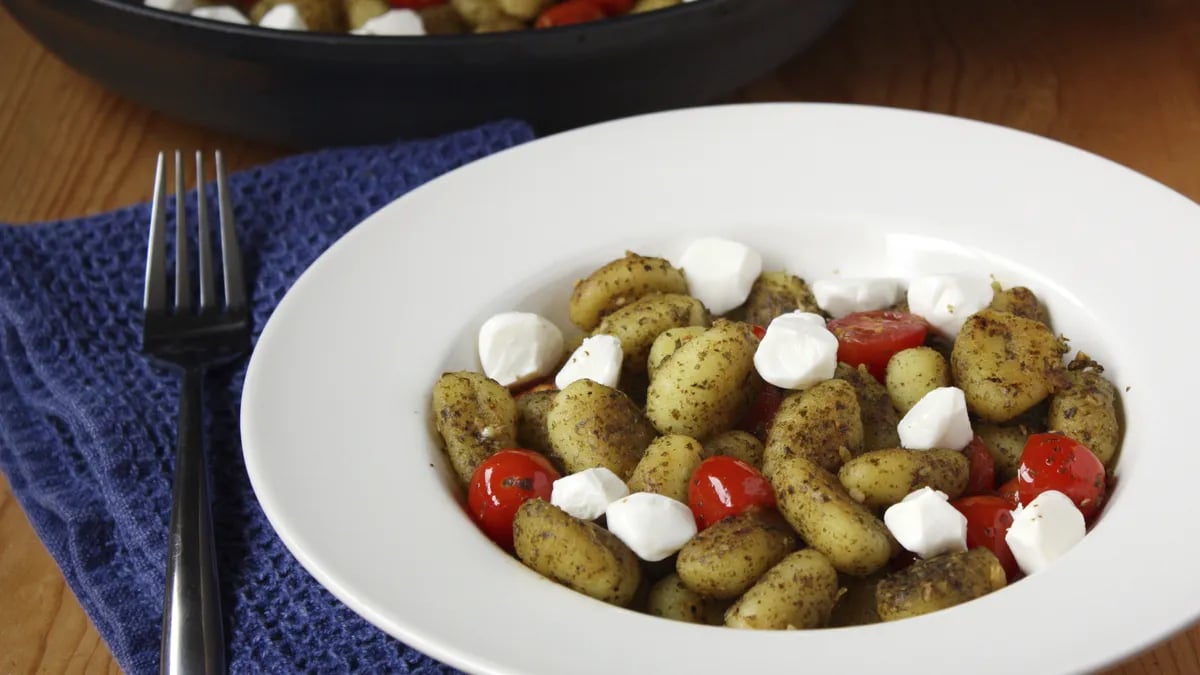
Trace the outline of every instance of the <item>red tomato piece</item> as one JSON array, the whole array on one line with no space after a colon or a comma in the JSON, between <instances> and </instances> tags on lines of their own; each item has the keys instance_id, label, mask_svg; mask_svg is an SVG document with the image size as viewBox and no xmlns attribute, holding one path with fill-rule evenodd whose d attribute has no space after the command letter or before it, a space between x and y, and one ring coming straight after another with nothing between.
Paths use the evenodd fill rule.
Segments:
<instances>
[{"instance_id":1,"label":"red tomato piece","mask_svg":"<svg viewBox=\"0 0 1200 675\"><path fill-rule=\"evenodd\" d=\"M730 456L718 455L703 461L692 474L689 485L688 501L699 529L703 529L727 517L739 514L753 508L775 508L776 502L772 487L765 477L751 465Z\"/></svg>"},{"instance_id":2,"label":"red tomato piece","mask_svg":"<svg viewBox=\"0 0 1200 675\"><path fill-rule=\"evenodd\" d=\"M553 5L542 12L535 22L535 28L549 28L577 24L606 18L604 11L590 0L568 0L564 2Z\"/></svg>"},{"instance_id":3,"label":"red tomato piece","mask_svg":"<svg viewBox=\"0 0 1200 675\"><path fill-rule=\"evenodd\" d=\"M1015 509L1020 503L1018 479L1015 477L1002 485L998 488L998 494Z\"/></svg>"},{"instance_id":4,"label":"red tomato piece","mask_svg":"<svg viewBox=\"0 0 1200 675\"><path fill-rule=\"evenodd\" d=\"M975 495L992 493L995 487L995 466L994 459L984 442L978 435L962 450L970 462L970 477L964 495Z\"/></svg>"},{"instance_id":5,"label":"red tomato piece","mask_svg":"<svg viewBox=\"0 0 1200 675\"><path fill-rule=\"evenodd\" d=\"M1088 521L1097 514L1103 505L1106 494L1106 473L1103 463L1083 444L1065 435L1050 433L1030 435L1023 451L1017 475L1019 495L1022 504L1028 505L1041 493L1050 490L1056 490L1069 496Z\"/></svg>"},{"instance_id":6,"label":"red tomato piece","mask_svg":"<svg viewBox=\"0 0 1200 675\"><path fill-rule=\"evenodd\" d=\"M1006 500L1000 497L988 495L982 495L962 498L952 501L952 505L967 518L967 533L966 542L968 548L983 547L987 548L995 554L1006 573L1007 578L1011 583L1021 572L1005 539L1005 535L1013 522L1012 511L1014 507Z\"/></svg>"},{"instance_id":7,"label":"red tomato piece","mask_svg":"<svg viewBox=\"0 0 1200 675\"><path fill-rule=\"evenodd\" d=\"M393 8L402 9L416 10L444 4L448 0L390 0L390 4Z\"/></svg>"},{"instance_id":8,"label":"red tomato piece","mask_svg":"<svg viewBox=\"0 0 1200 675\"><path fill-rule=\"evenodd\" d=\"M828 329L839 339L838 360L852 366L864 364L876 379L883 382L888 361L896 353L905 349L922 345L928 333L928 324L920 317L910 313L885 310L878 310L851 314L828 322Z\"/></svg>"},{"instance_id":9,"label":"red tomato piece","mask_svg":"<svg viewBox=\"0 0 1200 675\"><path fill-rule=\"evenodd\" d=\"M760 441L765 442L767 434L784 397L784 390L764 381L758 394L750 408L740 422L736 425L737 429L748 432L757 437Z\"/></svg>"},{"instance_id":10,"label":"red tomato piece","mask_svg":"<svg viewBox=\"0 0 1200 675\"><path fill-rule=\"evenodd\" d=\"M765 328L756 324L751 324L751 329L755 336L757 338L761 341L765 336L766 332Z\"/></svg>"},{"instance_id":11,"label":"red tomato piece","mask_svg":"<svg viewBox=\"0 0 1200 675\"><path fill-rule=\"evenodd\" d=\"M506 449L493 454L482 462L473 474L468 490L468 503L469 515L486 535L506 550L513 550L513 522L517 510L525 501L535 498L550 500L553 482L561 476L547 459L539 453L523 449Z\"/></svg>"},{"instance_id":12,"label":"red tomato piece","mask_svg":"<svg viewBox=\"0 0 1200 675\"><path fill-rule=\"evenodd\" d=\"M601 9L606 15L610 17L622 15L628 13L635 3L635 0L589 0L595 5Z\"/></svg>"}]
</instances>

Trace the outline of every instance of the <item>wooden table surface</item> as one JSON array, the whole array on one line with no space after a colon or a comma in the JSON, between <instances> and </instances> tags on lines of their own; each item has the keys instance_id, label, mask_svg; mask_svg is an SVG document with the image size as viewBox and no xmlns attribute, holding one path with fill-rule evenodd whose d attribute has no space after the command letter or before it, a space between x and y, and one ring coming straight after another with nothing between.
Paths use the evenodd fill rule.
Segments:
<instances>
[{"instance_id":1,"label":"wooden table surface","mask_svg":"<svg viewBox=\"0 0 1200 675\"><path fill-rule=\"evenodd\" d=\"M1029 0L994 2L963 0L862 0L849 16L818 46L736 95L736 99L858 102L935 111L993 122L1049 136L1111 158L1200 200L1200 2L1193 0ZM249 167L283 155L283 151L186 126L120 99L70 70L32 40L0 9L0 222L24 222L92 214L149 198L154 153L162 149L223 149L233 168ZM0 476L0 673L120 672ZM1123 675L1151 673L1200 674L1200 624L1106 672Z\"/></svg>"}]
</instances>

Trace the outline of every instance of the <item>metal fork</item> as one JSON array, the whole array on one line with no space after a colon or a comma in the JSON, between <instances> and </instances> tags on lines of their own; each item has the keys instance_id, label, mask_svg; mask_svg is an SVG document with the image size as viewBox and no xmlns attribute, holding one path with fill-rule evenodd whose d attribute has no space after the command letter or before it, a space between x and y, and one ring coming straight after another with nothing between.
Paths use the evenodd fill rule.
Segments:
<instances>
[{"instance_id":1,"label":"metal fork","mask_svg":"<svg viewBox=\"0 0 1200 675\"><path fill-rule=\"evenodd\" d=\"M176 196L174 299L168 297L167 270L166 179L164 153L158 155L149 235L144 294L143 353L177 370L181 376L176 458L163 614L160 673L225 673L225 653L207 471L202 436L202 391L206 370L246 354L250 346L250 323L232 206L221 152L215 154L224 303L217 296L202 153L196 152L198 249L197 261L198 293L194 294L189 264L183 156L175 151L175 188Z\"/></svg>"}]
</instances>

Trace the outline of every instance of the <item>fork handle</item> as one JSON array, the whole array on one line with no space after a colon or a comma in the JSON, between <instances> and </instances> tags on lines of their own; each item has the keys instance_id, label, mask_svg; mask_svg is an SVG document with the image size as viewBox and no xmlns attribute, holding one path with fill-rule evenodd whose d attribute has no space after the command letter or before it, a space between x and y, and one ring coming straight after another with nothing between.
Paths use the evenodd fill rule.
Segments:
<instances>
[{"instance_id":1,"label":"fork handle","mask_svg":"<svg viewBox=\"0 0 1200 675\"><path fill-rule=\"evenodd\" d=\"M203 447L202 412L203 368L185 368L183 375L177 431L178 435L164 601L160 670L163 675L221 674L225 672L225 653L217 570L209 497L208 476Z\"/></svg>"}]
</instances>

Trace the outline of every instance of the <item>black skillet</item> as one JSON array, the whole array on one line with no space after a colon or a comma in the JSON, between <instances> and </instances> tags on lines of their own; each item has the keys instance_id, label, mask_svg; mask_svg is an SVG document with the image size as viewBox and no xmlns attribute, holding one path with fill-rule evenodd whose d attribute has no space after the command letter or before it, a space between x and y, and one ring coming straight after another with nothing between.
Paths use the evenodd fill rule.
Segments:
<instances>
[{"instance_id":1,"label":"black skillet","mask_svg":"<svg viewBox=\"0 0 1200 675\"><path fill-rule=\"evenodd\" d=\"M665 10L565 28L476 35L370 38L347 35L277 31L205 21L114 0L0 0L31 34L73 68L126 97L181 120L250 139L294 147L365 143L433 134L505 117L530 121L541 134L632 114L710 103L775 68L819 37L849 6L852 0L700 0Z\"/></svg>"}]
</instances>

